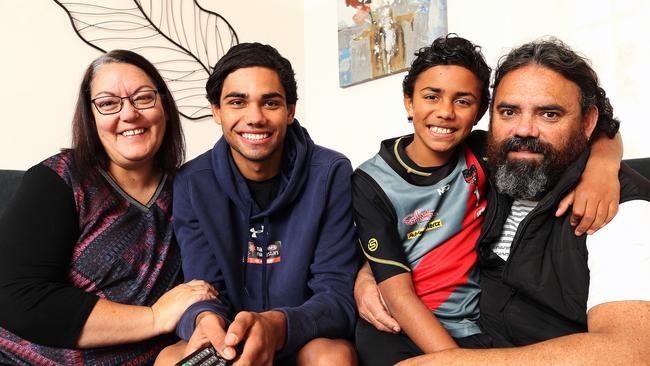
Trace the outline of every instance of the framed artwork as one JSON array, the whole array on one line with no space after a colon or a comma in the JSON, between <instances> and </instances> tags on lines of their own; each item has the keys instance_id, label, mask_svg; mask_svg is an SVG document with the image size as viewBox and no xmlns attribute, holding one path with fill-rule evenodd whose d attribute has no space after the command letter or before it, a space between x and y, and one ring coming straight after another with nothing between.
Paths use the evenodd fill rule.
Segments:
<instances>
[{"instance_id":1,"label":"framed artwork","mask_svg":"<svg viewBox=\"0 0 650 366\"><path fill-rule=\"evenodd\" d=\"M406 70L414 59L414 53L420 48L430 45L434 39L447 33L447 0L338 0L338 44L339 66L339 85L345 87Z\"/></svg>"}]
</instances>

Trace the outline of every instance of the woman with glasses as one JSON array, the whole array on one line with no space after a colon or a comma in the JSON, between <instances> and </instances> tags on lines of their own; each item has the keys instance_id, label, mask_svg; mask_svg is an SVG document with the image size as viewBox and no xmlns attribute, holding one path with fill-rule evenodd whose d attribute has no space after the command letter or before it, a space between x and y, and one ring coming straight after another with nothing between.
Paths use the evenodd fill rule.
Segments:
<instances>
[{"instance_id":1,"label":"woman with glasses","mask_svg":"<svg viewBox=\"0 0 650 366\"><path fill-rule=\"evenodd\" d=\"M119 364L142 365L151 364L160 350L175 341L172 333L181 314L195 302L216 298L215 290L206 282L194 280L181 285L180 255L171 226L171 180L184 158L184 142L177 108L162 78L153 65L142 57L130 51L116 50L103 55L89 65L81 84L73 124L72 148L51 157L28 170L16 195L0 220L0 364L74 365Z\"/></svg>"}]
</instances>

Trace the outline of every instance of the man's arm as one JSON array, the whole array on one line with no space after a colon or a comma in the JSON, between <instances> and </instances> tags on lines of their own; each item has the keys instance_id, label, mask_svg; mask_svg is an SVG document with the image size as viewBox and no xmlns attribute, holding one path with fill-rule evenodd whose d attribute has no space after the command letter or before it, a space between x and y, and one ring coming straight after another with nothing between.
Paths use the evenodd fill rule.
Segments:
<instances>
[{"instance_id":1,"label":"man's arm","mask_svg":"<svg viewBox=\"0 0 650 366\"><path fill-rule=\"evenodd\" d=\"M397 364L401 366L436 365L520 365L524 364L533 366L538 365L644 365L650 364L650 301L623 301L598 305L589 311L588 316L589 332L570 335L523 347L513 348L479 350L457 349L426 355L410 359Z\"/></svg>"},{"instance_id":2,"label":"man's arm","mask_svg":"<svg viewBox=\"0 0 650 366\"><path fill-rule=\"evenodd\" d=\"M209 311L217 314L227 322L232 321L233 314L228 302L227 294L219 265L206 240L195 213L193 205L194 200L190 193L188 177L179 173L174 182L173 215L174 231L181 251L184 279L201 279L211 284L219 294L219 299L198 302L189 307L183 314L176 327L176 332L181 338L188 340L194 332L198 314Z\"/></svg>"},{"instance_id":3,"label":"man's arm","mask_svg":"<svg viewBox=\"0 0 650 366\"><path fill-rule=\"evenodd\" d=\"M330 168L325 209L318 228L318 239L310 268L311 276L308 285L314 295L300 306L275 308L285 315L287 324L286 342L280 352L281 356L295 354L302 346L315 337L339 338L351 335L356 319L356 314L353 296L354 279L358 270L358 251L355 241L355 231L351 211L351 190L350 179L352 172L350 162L346 159L337 159Z\"/></svg>"}]
</instances>

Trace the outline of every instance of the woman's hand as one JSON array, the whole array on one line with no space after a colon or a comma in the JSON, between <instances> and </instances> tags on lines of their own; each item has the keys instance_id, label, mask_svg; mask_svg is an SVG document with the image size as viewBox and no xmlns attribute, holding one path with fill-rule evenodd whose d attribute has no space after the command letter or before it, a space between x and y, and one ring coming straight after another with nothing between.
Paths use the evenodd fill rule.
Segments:
<instances>
[{"instance_id":1,"label":"woman's hand","mask_svg":"<svg viewBox=\"0 0 650 366\"><path fill-rule=\"evenodd\" d=\"M195 303L200 301L217 299L218 293L216 289L208 283L202 280L193 280L186 283L178 285L165 293L151 307L153 314L154 321L153 323L156 334L172 333L185 310Z\"/></svg>"}]
</instances>

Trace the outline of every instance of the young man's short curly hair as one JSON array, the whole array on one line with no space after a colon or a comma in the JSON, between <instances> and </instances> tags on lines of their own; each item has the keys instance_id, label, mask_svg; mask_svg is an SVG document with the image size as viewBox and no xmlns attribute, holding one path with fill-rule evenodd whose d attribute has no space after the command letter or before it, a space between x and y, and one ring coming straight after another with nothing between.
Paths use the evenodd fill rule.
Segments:
<instances>
[{"instance_id":1,"label":"young man's short curly hair","mask_svg":"<svg viewBox=\"0 0 650 366\"><path fill-rule=\"evenodd\" d=\"M277 73L286 95L285 96L287 105L295 105L297 101L297 84L295 78L295 73L289 61L285 58L272 46L258 43L241 43L231 48L216 64L206 84L207 97L211 104L220 106L220 98L224 82L228 75L237 70L242 68L257 67L263 67L271 69Z\"/></svg>"},{"instance_id":2,"label":"young man's short curly hair","mask_svg":"<svg viewBox=\"0 0 650 366\"><path fill-rule=\"evenodd\" d=\"M496 69L493 89L495 93L503 77L510 72L530 64L538 65L556 72L577 85L580 90L581 104L581 111L584 116L591 106L596 106L599 114L596 126L591 136L590 141L604 133L611 138L617 133L620 123L613 115L613 109L604 89L600 87L598 76L591 66L588 60L574 51L567 45L558 39L552 37L527 43L513 50L501 58Z\"/></svg>"},{"instance_id":3,"label":"young man's short curly hair","mask_svg":"<svg viewBox=\"0 0 650 366\"><path fill-rule=\"evenodd\" d=\"M410 98L413 97L415 81L419 75L432 67L442 65L454 65L464 67L473 73L479 81L481 90L479 112L477 120L481 118L489 106L490 97L489 90L491 69L487 64L479 46L474 44L468 40L458 36L454 32L447 35L437 38L430 46L421 48L416 54L416 58L413 62L409 71L405 77L402 85L404 94Z\"/></svg>"}]
</instances>

